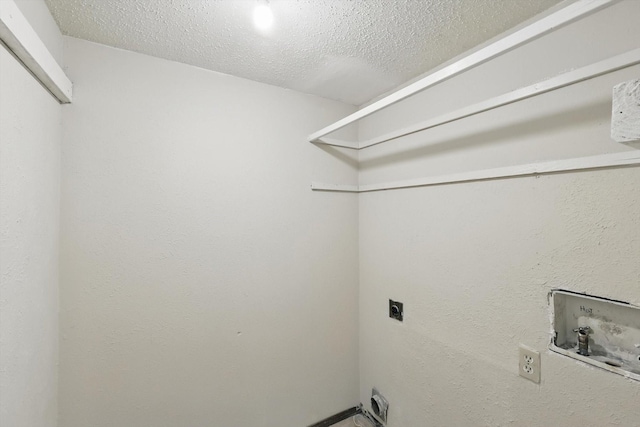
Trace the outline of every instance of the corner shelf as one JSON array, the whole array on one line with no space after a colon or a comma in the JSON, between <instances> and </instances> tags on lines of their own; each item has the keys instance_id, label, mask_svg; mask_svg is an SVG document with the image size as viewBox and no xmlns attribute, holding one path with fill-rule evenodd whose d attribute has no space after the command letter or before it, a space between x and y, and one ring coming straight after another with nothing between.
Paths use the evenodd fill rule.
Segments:
<instances>
[{"instance_id":1,"label":"corner shelf","mask_svg":"<svg viewBox=\"0 0 640 427\"><path fill-rule=\"evenodd\" d=\"M580 0L506 36L430 74L410 85L310 135L307 140L314 144L321 144L349 149L360 150L472 116L550 92L632 66L640 64L640 49L635 49L589 65L563 73L551 78L480 102L362 142L348 141L326 137L330 134L426 89L490 60L543 35L613 4L617 0ZM409 180L356 186L338 184L312 183L311 188L316 191L347 192L356 193L474 181L481 181L504 178L619 167L640 166L640 150L617 153L520 165L437 176L425 177Z\"/></svg>"}]
</instances>

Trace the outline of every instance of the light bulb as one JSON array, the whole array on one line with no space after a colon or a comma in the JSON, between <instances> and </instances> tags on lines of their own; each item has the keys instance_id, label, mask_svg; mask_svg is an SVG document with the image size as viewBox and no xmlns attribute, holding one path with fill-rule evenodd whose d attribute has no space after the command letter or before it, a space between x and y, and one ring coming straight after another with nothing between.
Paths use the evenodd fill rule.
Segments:
<instances>
[{"instance_id":1,"label":"light bulb","mask_svg":"<svg viewBox=\"0 0 640 427\"><path fill-rule=\"evenodd\" d=\"M257 28L261 30L266 30L270 28L273 24L274 18L272 11L267 4L258 4L255 8L253 14L254 23Z\"/></svg>"}]
</instances>

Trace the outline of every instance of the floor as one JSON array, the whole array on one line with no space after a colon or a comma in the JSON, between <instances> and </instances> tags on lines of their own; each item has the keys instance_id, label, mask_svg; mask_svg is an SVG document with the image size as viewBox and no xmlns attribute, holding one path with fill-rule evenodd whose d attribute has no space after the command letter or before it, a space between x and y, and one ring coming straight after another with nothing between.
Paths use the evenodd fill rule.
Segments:
<instances>
[{"instance_id":1,"label":"floor","mask_svg":"<svg viewBox=\"0 0 640 427\"><path fill-rule=\"evenodd\" d=\"M332 427L373 427L373 425L371 424L365 419L361 416L356 416L357 424L354 421L354 417L351 417L338 423L331 426Z\"/></svg>"}]
</instances>

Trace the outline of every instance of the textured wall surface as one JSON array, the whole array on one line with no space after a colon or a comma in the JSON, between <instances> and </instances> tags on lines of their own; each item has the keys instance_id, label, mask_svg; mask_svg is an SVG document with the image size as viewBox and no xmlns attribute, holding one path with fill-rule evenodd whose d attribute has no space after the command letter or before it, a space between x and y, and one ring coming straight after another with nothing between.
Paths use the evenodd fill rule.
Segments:
<instances>
[{"instance_id":1,"label":"textured wall surface","mask_svg":"<svg viewBox=\"0 0 640 427\"><path fill-rule=\"evenodd\" d=\"M67 427L205 426L296 427L308 425L358 403L357 327L358 297L357 199L354 195L316 194L308 189L312 178L334 178L355 183L357 173L353 160L333 150L323 150L305 142L308 133L354 110L346 105L188 66L66 37L65 52L69 75L75 85L74 103L64 108L64 125L61 264L61 330L60 425Z\"/></svg>"},{"instance_id":2,"label":"textured wall surface","mask_svg":"<svg viewBox=\"0 0 640 427\"><path fill-rule=\"evenodd\" d=\"M640 168L636 167L360 194L360 400L368 405L372 387L377 387L390 403L388 427L435 425L448 426L640 426L640 384L548 351L550 325L547 292L553 288L562 288L640 304ZM638 66L550 94L360 152L360 181L364 184L630 150L610 138L611 90L615 84L638 76ZM360 123L361 140L554 75L632 49L640 38L640 2L626 1L491 62ZM542 358L542 380L539 386L518 376L518 345L522 343L539 350ZM403 324L387 316L389 298L405 302Z\"/></svg>"},{"instance_id":3,"label":"textured wall surface","mask_svg":"<svg viewBox=\"0 0 640 427\"><path fill-rule=\"evenodd\" d=\"M58 282L61 119L61 106L4 47L0 47L0 425L10 427L53 427L57 426L58 328ZM53 40L62 37L55 27L43 28L37 23L48 21L45 15L32 22L34 27ZM28 15L29 20L39 11L48 15L47 7L41 1L39 10L33 1L34 14ZM54 22L49 14L48 22Z\"/></svg>"},{"instance_id":4,"label":"textured wall surface","mask_svg":"<svg viewBox=\"0 0 640 427\"><path fill-rule=\"evenodd\" d=\"M258 33L253 26L252 13L257 1L201 1L185 0L163 1L133 0L46 0L64 33L71 36L168 59L354 104L359 105L535 15L556 4L559 0L496 1L490 0L303 0L293 1L273 0L269 2L275 17L275 24L269 33Z\"/></svg>"}]
</instances>

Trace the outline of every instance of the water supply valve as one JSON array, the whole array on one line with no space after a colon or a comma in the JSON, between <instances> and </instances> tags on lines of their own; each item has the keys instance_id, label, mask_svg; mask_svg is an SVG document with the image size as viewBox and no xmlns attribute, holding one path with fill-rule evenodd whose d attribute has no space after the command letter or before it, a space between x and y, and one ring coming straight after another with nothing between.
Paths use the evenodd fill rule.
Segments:
<instances>
[{"instance_id":1,"label":"water supply valve","mask_svg":"<svg viewBox=\"0 0 640 427\"><path fill-rule=\"evenodd\" d=\"M579 327L572 330L578 333L578 354L585 356L589 356L589 333L591 332L591 328L587 326L583 327Z\"/></svg>"}]
</instances>

